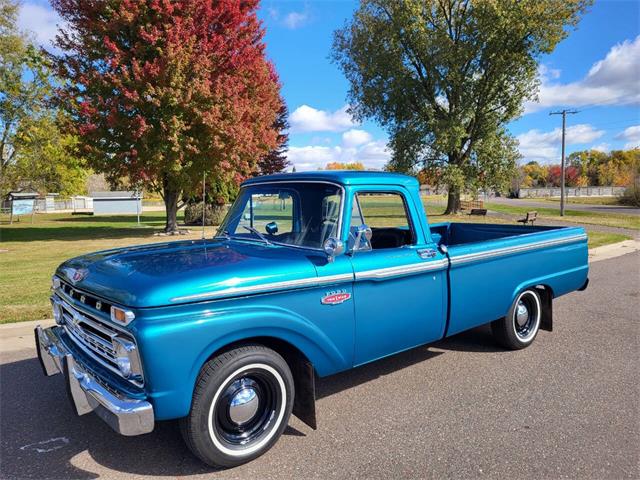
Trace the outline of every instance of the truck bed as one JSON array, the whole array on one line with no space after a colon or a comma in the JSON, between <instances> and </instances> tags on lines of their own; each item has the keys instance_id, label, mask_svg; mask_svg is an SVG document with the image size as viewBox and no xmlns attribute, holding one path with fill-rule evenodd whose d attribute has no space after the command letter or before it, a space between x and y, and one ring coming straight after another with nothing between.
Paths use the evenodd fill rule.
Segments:
<instances>
[{"instance_id":1,"label":"truck bed","mask_svg":"<svg viewBox=\"0 0 640 480\"><path fill-rule=\"evenodd\" d=\"M588 269L587 235L582 227L532 226L462 223L439 223L430 225L433 240L440 245L446 245L450 264L449 273L449 320L446 335L449 336L504 316L517 292L528 286L536 285L550 292L552 299L583 287L587 279Z\"/></svg>"},{"instance_id":2,"label":"truck bed","mask_svg":"<svg viewBox=\"0 0 640 480\"><path fill-rule=\"evenodd\" d=\"M440 245L451 246L502 239L510 237L516 237L531 234L566 229L566 227L550 226L530 226L476 223L456 223L444 222L430 225L431 233L434 240Z\"/></svg>"}]
</instances>

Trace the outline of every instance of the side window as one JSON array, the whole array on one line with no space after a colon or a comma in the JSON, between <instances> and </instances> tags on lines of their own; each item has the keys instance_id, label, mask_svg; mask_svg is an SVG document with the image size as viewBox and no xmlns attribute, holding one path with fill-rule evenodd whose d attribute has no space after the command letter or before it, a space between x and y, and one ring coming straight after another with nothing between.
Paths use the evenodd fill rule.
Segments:
<instances>
[{"instance_id":1,"label":"side window","mask_svg":"<svg viewBox=\"0 0 640 480\"><path fill-rule=\"evenodd\" d=\"M415 237L412 228L410 219L403 196L397 193L359 192L354 200L354 212L352 212L352 230L362 223L366 224L372 231L372 235L370 248L375 250L379 249L396 248L415 243ZM356 203L358 207L358 216L355 215Z\"/></svg>"}]
</instances>

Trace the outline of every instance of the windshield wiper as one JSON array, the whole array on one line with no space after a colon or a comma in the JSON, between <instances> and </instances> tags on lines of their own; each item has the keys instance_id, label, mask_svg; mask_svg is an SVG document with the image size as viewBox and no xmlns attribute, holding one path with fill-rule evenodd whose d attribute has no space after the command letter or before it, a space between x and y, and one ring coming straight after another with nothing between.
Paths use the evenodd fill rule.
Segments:
<instances>
[{"instance_id":1,"label":"windshield wiper","mask_svg":"<svg viewBox=\"0 0 640 480\"><path fill-rule=\"evenodd\" d=\"M267 237L266 237L254 227L250 226L243 225L243 228L256 235L267 244L271 245L271 243Z\"/></svg>"},{"instance_id":2,"label":"windshield wiper","mask_svg":"<svg viewBox=\"0 0 640 480\"><path fill-rule=\"evenodd\" d=\"M228 231L226 230L225 230L220 234L216 234L214 238L223 238L227 240L230 240L230 236Z\"/></svg>"}]
</instances>

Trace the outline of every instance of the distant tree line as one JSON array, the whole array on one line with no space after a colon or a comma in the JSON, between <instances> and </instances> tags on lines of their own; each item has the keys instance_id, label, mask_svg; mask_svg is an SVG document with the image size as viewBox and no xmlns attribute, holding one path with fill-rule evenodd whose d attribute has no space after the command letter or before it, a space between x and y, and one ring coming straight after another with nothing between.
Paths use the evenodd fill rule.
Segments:
<instances>
[{"instance_id":1,"label":"distant tree line","mask_svg":"<svg viewBox=\"0 0 640 480\"><path fill-rule=\"evenodd\" d=\"M594 150L588 150L571 153L567 158L567 164L565 172L565 184L570 187L599 186L630 186L640 174L640 148L628 150L617 150L606 153ZM560 164L542 165L535 161L531 161L519 167L519 174L516 178L517 187L559 187L561 183L561 168Z\"/></svg>"}]
</instances>

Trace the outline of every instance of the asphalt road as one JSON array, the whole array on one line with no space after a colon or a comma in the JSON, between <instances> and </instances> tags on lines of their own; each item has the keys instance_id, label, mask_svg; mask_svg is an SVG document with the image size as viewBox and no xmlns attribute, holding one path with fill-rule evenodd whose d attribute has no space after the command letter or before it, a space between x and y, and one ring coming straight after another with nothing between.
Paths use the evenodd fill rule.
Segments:
<instances>
[{"instance_id":1,"label":"asphalt road","mask_svg":"<svg viewBox=\"0 0 640 480\"><path fill-rule=\"evenodd\" d=\"M590 204L566 203L564 207L568 210L576 210L581 211L602 213L623 214L636 216L640 215L640 208L630 206L618 205L598 205ZM560 202L538 201L534 199L514 199L503 197L491 197L490 202L513 206L536 208L551 208L560 209Z\"/></svg>"},{"instance_id":2,"label":"asphalt road","mask_svg":"<svg viewBox=\"0 0 640 480\"><path fill-rule=\"evenodd\" d=\"M320 429L314 432L295 419L277 445L265 457L233 470L213 472L198 462L182 443L174 422L160 423L153 433L139 437L119 437L93 415L76 418L68 404L61 377L44 378L32 350L0 354L0 395L1 478L130 479L142 477L235 478L375 479L380 478L640 478L640 390L638 385L640 366L640 252L592 264L590 289L560 298L554 305L555 332L541 332L532 347L515 353L496 349L485 327L320 381L318 407Z\"/></svg>"}]
</instances>

